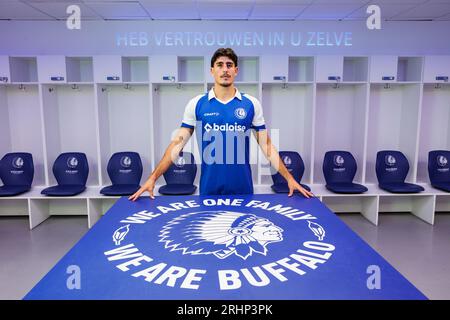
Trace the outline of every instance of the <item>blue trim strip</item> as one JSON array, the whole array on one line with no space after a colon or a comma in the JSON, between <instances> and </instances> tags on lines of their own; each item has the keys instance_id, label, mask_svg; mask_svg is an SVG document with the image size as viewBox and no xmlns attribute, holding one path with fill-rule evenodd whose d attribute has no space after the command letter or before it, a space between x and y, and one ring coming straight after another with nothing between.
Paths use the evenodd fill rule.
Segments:
<instances>
[{"instance_id":1,"label":"blue trim strip","mask_svg":"<svg viewBox=\"0 0 450 320\"><path fill-rule=\"evenodd\" d=\"M181 127L183 127L192 129L196 128L194 126L186 124L187 123L182 122Z\"/></svg>"}]
</instances>

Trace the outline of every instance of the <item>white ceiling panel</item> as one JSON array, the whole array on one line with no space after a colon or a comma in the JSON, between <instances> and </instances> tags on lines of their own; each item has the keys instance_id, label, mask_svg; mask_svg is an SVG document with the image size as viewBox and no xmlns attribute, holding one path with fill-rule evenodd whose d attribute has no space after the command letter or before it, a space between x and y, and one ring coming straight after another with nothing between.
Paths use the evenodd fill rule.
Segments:
<instances>
[{"instance_id":1,"label":"white ceiling panel","mask_svg":"<svg viewBox=\"0 0 450 320\"><path fill-rule=\"evenodd\" d=\"M58 19L64 19L68 17L68 15L66 12L68 5L79 5L81 14L81 19L100 19L101 17L99 16L87 6L80 2L67 0L61 1L62 0L56 1L45 1L36 1L29 3L33 7L45 13Z\"/></svg>"},{"instance_id":2,"label":"white ceiling panel","mask_svg":"<svg viewBox=\"0 0 450 320\"><path fill-rule=\"evenodd\" d=\"M372 3L380 6L382 20L386 20L391 18L396 15L410 10L418 5L415 4L388 4ZM365 5L345 18L348 19L365 19L370 15L366 11L367 7Z\"/></svg>"},{"instance_id":3,"label":"white ceiling panel","mask_svg":"<svg viewBox=\"0 0 450 320\"><path fill-rule=\"evenodd\" d=\"M2 0L4 1L0 1L0 19L17 19L36 20L40 20L53 19L53 18L26 4L18 1L8 1Z\"/></svg>"},{"instance_id":4,"label":"white ceiling panel","mask_svg":"<svg viewBox=\"0 0 450 320\"><path fill-rule=\"evenodd\" d=\"M252 6L251 4L227 4L199 3L198 6L199 14L201 19L247 19L250 13Z\"/></svg>"},{"instance_id":5,"label":"white ceiling panel","mask_svg":"<svg viewBox=\"0 0 450 320\"><path fill-rule=\"evenodd\" d=\"M352 4L316 4L314 3L308 7L299 15L298 19L324 20L333 20L342 19L361 7L361 4L354 3Z\"/></svg>"},{"instance_id":6,"label":"white ceiling panel","mask_svg":"<svg viewBox=\"0 0 450 320\"><path fill-rule=\"evenodd\" d=\"M250 15L249 19L293 19L297 17L308 5L255 5Z\"/></svg>"},{"instance_id":7,"label":"white ceiling panel","mask_svg":"<svg viewBox=\"0 0 450 320\"><path fill-rule=\"evenodd\" d=\"M428 19L437 18L445 15L450 13L450 3L432 3L434 4L425 3L417 6L412 9L400 14L393 17L395 19L406 19L410 18L417 19Z\"/></svg>"},{"instance_id":8,"label":"white ceiling panel","mask_svg":"<svg viewBox=\"0 0 450 320\"><path fill-rule=\"evenodd\" d=\"M174 3L170 2L166 3L159 3L141 2L142 5L153 19L199 19L199 14L196 6L191 3L186 3L187 1L184 3Z\"/></svg>"},{"instance_id":9,"label":"white ceiling panel","mask_svg":"<svg viewBox=\"0 0 450 320\"><path fill-rule=\"evenodd\" d=\"M86 5L93 10L98 14L105 19L150 19L148 14L138 1L127 2L121 1L85 1Z\"/></svg>"}]
</instances>

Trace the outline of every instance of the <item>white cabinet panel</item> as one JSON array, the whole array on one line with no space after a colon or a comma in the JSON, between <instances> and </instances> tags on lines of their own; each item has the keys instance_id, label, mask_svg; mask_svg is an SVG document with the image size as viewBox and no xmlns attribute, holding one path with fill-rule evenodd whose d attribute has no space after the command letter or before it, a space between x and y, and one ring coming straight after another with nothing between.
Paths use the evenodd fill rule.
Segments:
<instances>
[{"instance_id":1,"label":"white cabinet panel","mask_svg":"<svg viewBox=\"0 0 450 320\"><path fill-rule=\"evenodd\" d=\"M9 57L7 56L0 56L0 83L10 83L11 81L10 69L9 62Z\"/></svg>"},{"instance_id":2,"label":"white cabinet panel","mask_svg":"<svg viewBox=\"0 0 450 320\"><path fill-rule=\"evenodd\" d=\"M174 55L163 55L159 56L151 56L149 61L150 71L150 81L157 83L165 83L165 82L169 83L178 81L178 57Z\"/></svg>"},{"instance_id":3,"label":"white cabinet panel","mask_svg":"<svg viewBox=\"0 0 450 320\"><path fill-rule=\"evenodd\" d=\"M107 83L122 82L122 60L121 56L100 55L93 57L94 77L94 81L100 83Z\"/></svg>"},{"instance_id":4,"label":"white cabinet panel","mask_svg":"<svg viewBox=\"0 0 450 320\"><path fill-rule=\"evenodd\" d=\"M286 82L288 79L288 71L289 61L288 56L278 55L269 55L267 56L261 56L260 60L261 62L261 81L267 83L271 83Z\"/></svg>"},{"instance_id":5,"label":"white cabinet panel","mask_svg":"<svg viewBox=\"0 0 450 320\"><path fill-rule=\"evenodd\" d=\"M393 82L397 81L396 75L397 77L398 57L396 56L372 56L370 62L370 82Z\"/></svg>"},{"instance_id":6,"label":"white cabinet panel","mask_svg":"<svg viewBox=\"0 0 450 320\"><path fill-rule=\"evenodd\" d=\"M65 82L67 81L66 72L66 65L64 56L57 56L50 55L46 56L38 56L37 58L38 76L38 80L43 83Z\"/></svg>"},{"instance_id":7,"label":"white cabinet panel","mask_svg":"<svg viewBox=\"0 0 450 320\"><path fill-rule=\"evenodd\" d=\"M316 82L329 82L333 83L342 81L343 77L343 56L317 56L316 61Z\"/></svg>"},{"instance_id":8,"label":"white cabinet panel","mask_svg":"<svg viewBox=\"0 0 450 320\"><path fill-rule=\"evenodd\" d=\"M424 82L448 82L450 74L450 56L425 56L424 75Z\"/></svg>"}]
</instances>

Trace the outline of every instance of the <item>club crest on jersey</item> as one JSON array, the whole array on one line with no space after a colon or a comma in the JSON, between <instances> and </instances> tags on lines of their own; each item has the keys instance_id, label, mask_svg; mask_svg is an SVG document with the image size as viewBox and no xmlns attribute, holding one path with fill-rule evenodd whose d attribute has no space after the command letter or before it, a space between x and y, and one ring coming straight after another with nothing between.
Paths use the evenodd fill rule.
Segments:
<instances>
[{"instance_id":1,"label":"club crest on jersey","mask_svg":"<svg viewBox=\"0 0 450 320\"><path fill-rule=\"evenodd\" d=\"M232 255L235 255L245 260L254 253L266 255L268 250L267 245L273 242L279 242L283 240L282 232L284 230L273 224L270 220L259 217L253 214L225 211L202 211L182 215L168 222L162 229L160 233L160 242L165 242L165 248L174 251L180 250L185 255L213 255L220 259L224 259Z\"/></svg>"},{"instance_id":2,"label":"club crest on jersey","mask_svg":"<svg viewBox=\"0 0 450 320\"><path fill-rule=\"evenodd\" d=\"M247 115L247 111L246 113L245 109L240 107L241 108L237 108L234 113L237 118L240 119L244 119Z\"/></svg>"}]
</instances>

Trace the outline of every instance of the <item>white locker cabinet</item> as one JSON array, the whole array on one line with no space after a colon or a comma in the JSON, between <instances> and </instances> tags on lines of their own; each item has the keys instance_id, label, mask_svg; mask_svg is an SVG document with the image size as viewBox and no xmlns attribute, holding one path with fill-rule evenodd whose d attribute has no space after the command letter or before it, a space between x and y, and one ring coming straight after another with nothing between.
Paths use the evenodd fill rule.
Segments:
<instances>
[{"instance_id":1,"label":"white locker cabinet","mask_svg":"<svg viewBox=\"0 0 450 320\"><path fill-rule=\"evenodd\" d=\"M379 55L370 57L370 77L369 81L375 83L382 83L397 82L397 77L398 57L396 56Z\"/></svg>"},{"instance_id":2,"label":"white locker cabinet","mask_svg":"<svg viewBox=\"0 0 450 320\"><path fill-rule=\"evenodd\" d=\"M48 161L48 176L50 185L56 185L56 180L52 171L52 167L54 162L59 155L64 152L82 152L86 154L89 166L89 173L87 184L89 186L99 185L98 172L98 157L97 130L98 122L95 107L95 97L93 85L79 85L76 89L68 85L42 85L41 90L41 95L43 106L45 129L46 152Z\"/></svg>"},{"instance_id":3,"label":"white locker cabinet","mask_svg":"<svg viewBox=\"0 0 450 320\"><path fill-rule=\"evenodd\" d=\"M11 78L9 61L9 57L7 56L0 56L0 84L3 83L9 83L11 82Z\"/></svg>"},{"instance_id":4,"label":"white locker cabinet","mask_svg":"<svg viewBox=\"0 0 450 320\"><path fill-rule=\"evenodd\" d=\"M203 83L204 79L204 57L178 57L178 81L186 83Z\"/></svg>"},{"instance_id":5,"label":"white locker cabinet","mask_svg":"<svg viewBox=\"0 0 450 320\"><path fill-rule=\"evenodd\" d=\"M36 57L10 57L10 66L11 82L23 83L38 82Z\"/></svg>"},{"instance_id":6,"label":"white locker cabinet","mask_svg":"<svg viewBox=\"0 0 450 320\"><path fill-rule=\"evenodd\" d=\"M98 83L113 83L122 82L122 56L104 55L93 56L94 77L94 81Z\"/></svg>"},{"instance_id":7,"label":"white locker cabinet","mask_svg":"<svg viewBox=\"0 0 450 320\"><path fill-rule=\"evenodd\" d=\"M320 83L332 83L341 82L343 79L343 56L333 56L316 56L316 81Z\"/></svg>"},{"instance_id":8,"label":"white locker cabinet","mask_svg":"<svg viewBox=\"0 0 450 320\"><path fill-rule=\"evenodd\" d=\"M280 55L265 55L260 57L261 65L261 82L266 83L283 83L288 81L288 69L289 65L288 56Z\"/></svg>"},{"instance_id":9,"label":"white locker cabinet","mask_svg":"<svg viewBox=\"0 0 450 320\"><path fill-rule=\"evenodd\" d=\"M173 83L178 81L178 57L174 55L159 55L155 56L151 56L149 60L149 67L150 81L154 83Z\"/></svg>"},{"instance_id":10,"label":"white locker cabinet","mask_svg":"<svg viewBox=\"0 0 450 320\"><path fill-rule=\"evenodd\" d=\"M107 164L112 155L117 152L131 151L139 153L143 166L143 171L142 180L145 181L150 174L152 169L150 165L151 161L151 151L152 147L151 140L152 132L151 115L149 105L150 101L149 94L149 86L142 84L132 84L128 87L116 84L110 85L101 85L97 86L96 95L98 105L100 157L101 163L101 185L107 185L111 184L107 171Z\"/></svg>"},{"instance_id":11,"label":"white locker cabinet","mask_svg":"<svg viewBox=\"0 0 450 320\"><path fill-rule=\"evenodd\" d=\"M423 81L426 83L449 82L450 72L450 56L424 56L424 70Z\"/></svg>"},{"instance_id":12,"label":"white locker cabinet","mask_svg":"<svg viewBox=\"0 0 450 320\"><path fill-rule=\"evenodd\" d=\"M148 76L149 70L148 61L148 57L122 57L122 72L123 82L127 82L144 83L148 82L149 77Z\"/></svg>"},{"instance_id":13,"label":"white locker cabinet","mask_svg":"<svg viewBox=\"0 0 450 320\"><path fill-rule=\"evenodd\" d=\"M367 111L366 107L367 103L368 88L368 84L342 84L337 88L330 84L318 84L317 88L315 113L316 111L315 136L314 175L313 179L314 183L325 183L322 168L325 152L335 150L342 150L351 152L355 158L357 163L358 169L355 176L354 181L358 183L363 183L365 135L365 120Z\"/></svg>"},{"instance_id":14,"label":"white locker cabinet","mask_svg":"<svg viewBox=\"0 0 450 320\"><path fill-rule=\"evenodd\" d=\"M370 91L369 114L368 130L366 182L373 183L377 183L376 173L375 168L377 152L383 150L396 150L401 152L405 155L409 162L410 168L405 182L415 183L417 167L416 161L417 151L417 141L419 129L419 123L418 123L421 100L422 84L393 84L388 87L382 84L370 84Z\"/></svg>"},{"instance_id":15,"label":"white locker cabinet","mask_svg":"<svg viewBox=\"0 0 450 320\"><path fill-rule=\"evenodd\" d=\"M297 57L293 56L289 57L288 76L288 82L310 82L314 81L314 57Z\"/></svg>"},{"instance_id":16,"label":"white locker cabinet","mask_svg":"<svg viewBox=\"0 0 450 320\"><path fill-rule=\"evenodd\" d=\"M66 57L67 82L74 83L74 82L81 83L93 83L93 64L92 57Z\"/></svg>"},{"instance_id":17,"label":"white locker cabinet","mask_svg":"<svg viewBox=\"0 0 450 320\"><path fill-rule=\"evenodd\" d=\"M238 59L238 67L239 69L238 74L235 79L236 82L246 82L251 83L258 82L260 78L259 77L260 72L259 61L259 57L239 56Z\"/></svg>"},{"instance_id":18,"label":"white locker cabinet","mask_svg":"<svg viewBox=\"0 0 450 320\"><path fill-rule=\"evenodd\" d=\"M417 182L429 183L428 166L428 153L433 150L450 150L450 132L449 128L450 120L450 84L424 84L423 89L422 107L420 128L418 168Z\"/></svg>"},{"instance_id":19,"label":"white locker cabinet","mask_svg":"<svg viewBox=\"0 0 450 320\"><path fill-rule=\"evenodd\" d=\"M398 57L397 76L397 82L419 82L422 80L423 64L423 57Z\"/></svg>"},{"instance_id":20,"label":"white locker cabinet","mask_svg":"<svg viewBox=\"0 0 450 320\"><path fill-rule=\"evenodd\" d=\"M38 78L39 82L44 83L67 83L66 64L66 58L63 56L59 56L47 55L45 56L38 56L37 58Z\"/></svg>"},{"instance_id":21,"label":"white locker cabinet","mask_svg":"<svg viewBox=\"0 0 450 320\"><path fill-rule=\"evenodd\" d=\"M43 126L41 121L40 102L40 95L38 85L32 84L24 85L10 85L0 86L0 158L10 152L27 152L32 153L35 170L33 182L33 186L45 185L44 167L44 154L42 130Z\"/></svg>"}]
</instances>

